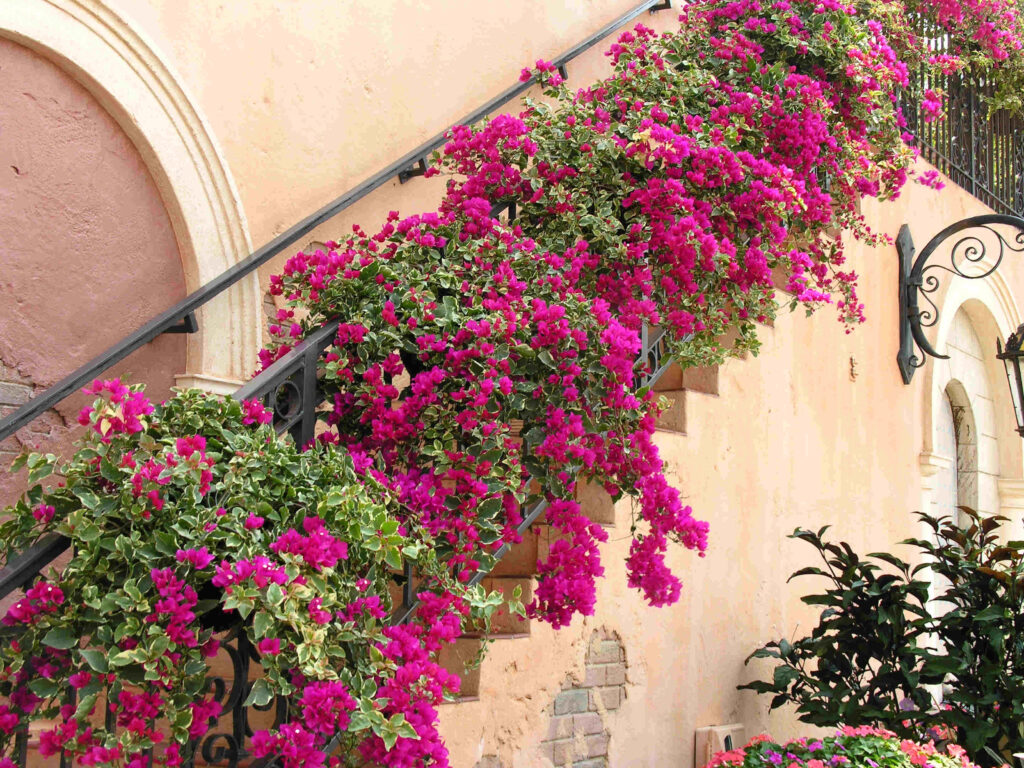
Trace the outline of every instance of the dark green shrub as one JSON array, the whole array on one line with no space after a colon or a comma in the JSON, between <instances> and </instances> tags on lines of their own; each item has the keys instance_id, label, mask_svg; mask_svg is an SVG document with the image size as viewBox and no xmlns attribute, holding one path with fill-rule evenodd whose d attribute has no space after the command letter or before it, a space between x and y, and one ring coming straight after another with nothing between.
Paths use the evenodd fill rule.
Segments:
<instances>
[{"instance_id":1,"label":"dark green shrub","mask_svg":"<svg viewBox=\"0 0 1024 768\"><path fill-rule=\"evenodd\" d=\"M1004 756L1024 750L1024 604L1024 542L999 542L997 534L1004 517L985 517L965 507L963 527L948 518L918 513L935 538L906 540L920 553L921 564L914 566L884 551L859 557L848 544L825 541L826 527L815 533L799 529L792 535L816 548L826 566L802 568L792 576L816 575L828 580L826 590L803 597L805 603L824 607L818 623L806 638L770 642L749 657L779 660L769 680L756 680L740 688L773 694L772 709L794 703L802 721L821 726L881 724L905 737L922 737L931 728L955 728L957 740L979 761L993 763L992 749ZM938 593L928 608L929 583L921 577L935 575ZM943 704L936 707L934 693L943 684Z\"/></svg>"}]
</instances>

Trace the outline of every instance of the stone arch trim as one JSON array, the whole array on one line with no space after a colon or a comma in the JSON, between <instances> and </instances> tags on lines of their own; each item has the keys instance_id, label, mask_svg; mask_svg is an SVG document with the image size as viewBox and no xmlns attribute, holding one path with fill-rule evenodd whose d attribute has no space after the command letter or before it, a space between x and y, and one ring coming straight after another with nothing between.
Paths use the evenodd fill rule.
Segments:
<instances>
[{"instance_id":1,"label":"stone arch trim","mask_svg":"<svg viewBox=\"0 0 1024 768\"><path fill-rule=\"evenodd\" d=\"M985 351L985 361L991 395L996 405L994 415L997 421L1000 452L1001 477L1008 480L1024 480L1024 454L1019 436L1014 441L1010 437L1017 434L1002 363L995 358L995 341L997 337L1003 339L1016 329L1021 314L1009 285L1001 273L997 271L982 280L955 279L950 281L941 305L938 327L933 337L936 347L940 352L945 349L958 311L964 309ZM933 451L934 411L937 394L944 389L949 378L948 366L943 365L945 361L930 359L924 369L922 396L923 433L922 460Z\"/></svg>"},{"instance_id":2,"label":"stone arch trim","mask_svg":"<svg viewBox=\"0 0 1024 768\"><path fill-rule=\"evenodd\" d=\"M119 124L139 150L161 194L178 241L187 287L190 293L247 256L252 250L245 218L233 180L207 124L167 64L137 30L100 0L4 0L0 5L0 34L51 59L87 88ZM256 367L262 321L262 298L257 277L254 273L200 309L200 332L189 337L186 370L178 378L179 384L228 392L252 375Z\"/></svg>"},{"instance_id":3,"label":"stone arch trim","mask_svg":"<svg viewBox=\"0 0 1024 768\"><path fill-rule=\"evenodd\" d=\"M1016 327L1020 313L1013 292L1003 275L997 271L982 280L955 279L949 282L940 307L939 323L933 336L936 348L941 352L946 350L957 313L962 309L982 344L988 391L993 403L991 419L994 423L998 454L998 511L1012 520L1010 536L1024 535L1024 452L1018 435L1002 364L995 356L995 338L1005 339ZM922 508L929 509L934 487L935 477L945 460L934 453L936 421L935 415L950 381L955 378L948 361L930 359L925 367L921 392L922 424L922 451L920 458L922 489Z\"/></svg>"}]
</instances>

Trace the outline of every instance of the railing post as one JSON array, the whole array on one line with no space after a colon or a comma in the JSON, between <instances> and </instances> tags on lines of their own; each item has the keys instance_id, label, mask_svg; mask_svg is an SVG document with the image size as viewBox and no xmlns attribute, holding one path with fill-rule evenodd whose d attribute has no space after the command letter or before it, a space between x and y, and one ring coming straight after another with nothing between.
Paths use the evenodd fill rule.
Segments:
<instances>
[{"instance_id":1,"label":"railing post","mask_svg":"<svg viewBox=\"0 0 1024 768\"><path fill-rule=\"evenodd\" d=\"M316 347L311 345L305 352L303 356L302 379L302 411L299 448L304 447L315 437L316 413L319 402L317 395L317 365L319 358L319 351Z\"/></svg>"},{"instance_id":2,"label":"railing post","mask_svg":"<svg viewBox=\"0 0 1024 768\"><path fill-rule=\"evenodd\" d=\"M975 82L972 77L968 82L969 135L969 152L968 157L969 179L969 189L972 195L977 197L977 178L978 172L976 147L978 114Z\"/></svg>"},{"instance_id":3,"label":"railing post","mask_svg":"<svg viewBox=\"0 0 1024 768\"><path fill-rule=\"evenodd\" d=\"M19 728L15 740L14 760L18 768L26 768L27 764L28 729L27 723L23 728Z\"/></svg>"}]
</instances>

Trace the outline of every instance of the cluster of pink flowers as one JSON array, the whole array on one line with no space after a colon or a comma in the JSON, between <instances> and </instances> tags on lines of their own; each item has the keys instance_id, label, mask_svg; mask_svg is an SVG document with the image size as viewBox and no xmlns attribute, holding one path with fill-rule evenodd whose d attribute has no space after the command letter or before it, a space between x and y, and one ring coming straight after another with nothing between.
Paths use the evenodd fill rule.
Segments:
<instances>
[{"instance_id":1,"label":"cluster of pink flowers","mask_svg":"<svg viewBox=\"0 0 1024 768\"><path fill-rule=\"evenodd\" d=\"M0 622L5 626L14 626L33 623L40 614L55 613L64 602L64 594L58 586L45 581L39 581L25 592L25 596L11 605Z\"/></svg>"},{"instance_id":2,"label":"cluster of pink flowers","mask_svg":"<svg viewBox=\"0 0 1024 768\"><path fill-rule=\"evenodd\" d=\"M311 590L329 570L354 569L348 546L321 517L305 515L300 529L274 525L277 513L233 510L226 522L270 552L229 559L198 541L149 574L156 597L145 628L160 640L148 686L111 697L110 714L131 740L157 744L167 737L155 724L171 702L172 680L184 660L216 654L217 644L198 622L199 596L187 580L200 574L236 605L271 593L319 634L372 629L379 666L370 681L380 716L405 725L393 742L366 730L356 737L363 760L396 768L448 765L447 752L437 730L437 706L459 681L436 663L439 650L460 636L471 607L447 585L471 580L503 545L519 542L525 501L545 503L544 520L554 532L527 612L559 628L594 612L604 533L577 500L584 481L634 499L634 528L626 565L628 582L654 607L678 602L682 584L666 563L673 543L703 555L709 532L667 480L654 439L658 399L639 384L652 372L639 356L644 328L664 327L671 356L684 365L716 362L729 352L725 334L738 329L740 347L756 345L754 324L774 316L778 284L809 308L832 302L847 323L864 317L835 226L877 243L858 211L861 197L895 198L913 171L896 96L918 64L948 75L964 65L960 55L927 57L903 20L921 11L997 62L1021 52L1020 19L1009 0L951 0L895 6L886 24L839 0L704 0L686 5L679 33L659 35L642 26L621 35L609 51L611 76L571 94L557 66L541 60L522 79L538 78L555 102L455 130L428 175L451 174L438 211L404 218L393 212L374 235L356 227L351 238L290 259L270 287L295 307L279 310L260 363L269 366L319 323L345 316L323 358L321 382L331 401L315 440L345 447L363 481L378 483L395 497L406 515L387 530L427 532L448 571L418 586L420 607L412 624L382 627L387 599L357 581L357 596ZM252 736L253 755L278 757L287 768L325 765L329 740L351 727L362 693L338 680L307 679L285 661L296 646L287 632L257 630L256 650L294 685L293 721ZM221 493L215 452L201 434L186 434L88 467L100 488L112 488L111 466L128 477L125 494L146 527L163 519L183 492L198 503ZM78 417L104 443L147 430L154 405L117 380L97 381L86 391L102 399ZM68 749L82 765L144 765L146 754L102 744L87 720L66 706L39 741L46 756ZM60 588L43 580L7 611L2 624L43 630L65 600ZM45 680L66 677L84 696L114 679L72 665L70 653L54 649L30 664ZM11 676L15 692L0 709L0 732L6 739L41 702L22 671ZM221 703L208 697L189 704L188 738L198 741L221 714ZM242 403L242 424L258 427L274 420L261 402ZM56 507L40 502L30 510L32 530L53 525ZM920 103L925 120L941 116L942 94L928 90ZM204 534L217 531L228 511L212 502L202 522ZM157 758L160 765L182 765L182 746L170 743ZM522 216L507 225L490 216L493 205L517 207ZM908 742L903 748L914 764L925 765L932 752ZM713 765L742 765L749 752L740 749L717 758ZM135 637L117 643L121 653L143 653ZM363 528L375 545L383 546L389 532ZM889 736L852 728L842 737ZM824 768L817 757L790 768ZM940 189L934 171L917 180Z\"/></svg>"},{"instance_id":3,"label":"cluster of pink flowers","mask_svg":"<svg viewBox=\"0 0 1024 768\"><path fill-rule=\"evenodd\" d=\"M132 434L140 432L144 429L143 418L153 412L153 404L140 392L132 390L118 379L106 380L96 379L91 386L84 389L85 393L105 397L105 407L98 411L89 406L82 408L78 418L79 424L93 428L104 442L108 442L114 434Z\"/></svg>"},{"instance_id":4,"label":"cluster of pink flowers","mask_svg":"<svg viewBox=\"0 0 1024 768\"><path fill-rule=\"evenodd\" d=\"M270 549L277 554L291 554L301 558L312 570L319 571L323 568L333 568L339 560L347 559L347 544L337 539L329 532L321 519L316 517L307 517L303 522L303 528L307 535L303 536L294 529L289 529L270 545Z\"/></svg>"}]
</instances>

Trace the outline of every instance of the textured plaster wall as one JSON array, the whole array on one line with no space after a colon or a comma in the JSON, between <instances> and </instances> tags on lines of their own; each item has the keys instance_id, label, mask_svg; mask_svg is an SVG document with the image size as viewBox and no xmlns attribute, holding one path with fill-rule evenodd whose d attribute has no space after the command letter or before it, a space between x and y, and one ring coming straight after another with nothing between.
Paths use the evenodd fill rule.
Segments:
<instances>
[{"instance_id":1,"label":"textured plaster wall","mask_svg":"<svg viewBox=\"0 0 1024 768\"><path fill-rule=\"evenodd\" d=\"M921 453L930 448L930 378L922 370L909 387L902 384L895 360L898 345L896 253L890 245L874 249L850 247L850 265L862 275L861 295L867 307L868 322L847 335L829 308L808 319L801 313L780 315L773 328L762 328L760 356L728 361L720 371L719 397L686 393L686 434L661 433L658 443L674 481L697 512L711 523L711 549L704 560L679 551L672 562L684 579L683 599L672 608L650 609L625 583L624 560L628 547L628 506L617 505L616 525L602 551L607 572L599 587L597 614L556 633L534 623L529 640L497 641L482 669L480 701L446 707L442 715L455 766L472 766L485 755L513 768L551 765L541 747L548 737L546 712L558 696L565 671L584 679L587 639L598 626L618 633L630 661L626 697L610 722L609 765L635 768L692 767L694 728L741 721L748 736L767 730L783 738L809 731L787 712L767 713L768 698L734 690L761 668L744 668L743 659L764 641L809 630L817 614L797 600L810 583L785 584L790 573L809 563L813 550L785 537L797 527L833 526L833 533L864 552L882 549L917 532L911 512L922 507ZM896 204L865 204L865 213L878 231L895 235L902 223L909 222L919 248L946 223L984 211L979 204L954 186L938 194L915 185ZM1004 473L1020 470L1020 439L1009 433L1012 414L1003 382L988 372ZM1001 268L1017 295L1024 295L1023 265L1014 262ZM978 329L984 351L995 342Z\"/></svg>"},{"instance_id":2,"label":"textured plaster wall","mask_svg":"<svg viewBox=\"0 0 1024 768\"><path fill-rule=\"evenodd\" d=\"M205 0L108 0L110 6L137 25L166 57L204 113L223 148L241 195L254 244L258 245L422 142L516 81L521 67L539 58L555 56L635 4L632 0L524 0L517 2L454 0L427 3L408 0L255 0L248 2Z\"/></svg>"},{"instance_id":3,"label":"textured plaster wall","mask_svg":"<svg viewBox=\"0 0 1024 768\"><path fill-rule=\"evenodd\" d=\"M904 387L894 362L898 343L895 250L851 247L849 264L860 273L869 322L847 336L828 308L812 319L787 314L762 332L762 353L723 366L718 396L685 395L685 434L663 433L658 439L671 476L712 530L712 548L704 560L680 551L672 562L685 581L682 601L668 609L650 609L626 586L623 562L628 546L628 508L620 504L604 555L607 573L599 588L598 614L557 633L535 624L528 637L495 641L481 671L479 700L443 707L442 720L455 768L540 766L564 682L586 680L590 640L596 630L614 633L630 663L619 708L603 714L609 765L649 768L692 765L693 730L704 725L743 721L749 735L767 729L784 738L801 730L788 713L767 714L767 701L734 689L752 677L742 660L764 641L809 628L815 613L800 604L801 584L786 585L788 574L806 563L811 550L785 537L796 527L826 525L861 550L880 549L914 532L911 514L927 498L923 456L931 450L932 384L928 367ZM167 61L204 115L236 181L254 244L260 244L513 83L524 63L557 54L633 5L631 0L415 3L410 0L256 0L247 3L200 0L108 0ZM183 285L169 225L136 153L88 96L48 63L0 40L0 358L18 387L47 383L75 362L68 351L31 358L26 351L67 347L86 357L180 295ZM864 213L877 231L893 236L908 221L919 247L947 223L984 210L973 198L952 187L940 194L913 185L895 205L865 204ZM354 221L372 230L392 208L411 214L434 207L443 183L419 179L402 186L393 181L309 238L341 238ZM1021 452L999 371L987 362L999 453L1000 495L1021 475ZM162 338L129 370L161 372L165 387L182 353L181 338ZM977 297L964 306L986 351L997 326L987 304ZM59 95L34 107L8 76L23 69L32 82L51 82ZM573 83L586 83L604 72L600 46L569 70ZM1024 265L1008 261L1000 270L1013 295L1024 296ZM31 203L62 227L31 230ZM673 15L661 14L643 21L666 29ZM81 215L87 204L100 206L99 214ZM963 295L939 295L959 307ZM61 274L65 284L44 283Z\"/></svg>"},{"instance_id":4,"label":"textured plaster wall","mask_svg":"<svg viewBox=\"0 0 1024 768\"><path fill-rule=\"evenodd\" d=\"M0 372L0 411L23 403L37 388L48 387L184 295L184 280L177 245L160 197L137 151L114 121L79 83L46 59L13 42L0 38ZM163 397L184 364L184 339L179 337L163 337L126 360L116 371L150 383L154 396ZM39 445L50 451L63 443L63 421L72 420L80 398L75 398L0 447L5 459L22 444ZM18 482L0 475L0 501L8 499Z\"/></svg>"}]
</instances>

